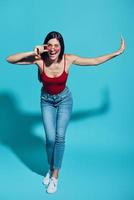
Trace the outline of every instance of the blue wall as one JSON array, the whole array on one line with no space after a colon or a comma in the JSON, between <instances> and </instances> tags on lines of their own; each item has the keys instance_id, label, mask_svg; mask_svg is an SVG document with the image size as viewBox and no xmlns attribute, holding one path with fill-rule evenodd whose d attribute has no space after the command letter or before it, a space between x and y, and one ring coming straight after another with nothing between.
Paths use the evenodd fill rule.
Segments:
<instances>
[{"instance_id":1,"label":"blue wall","mask_svg":"<svg viewBox=\"0 0 134 200\"><path fill-rule=\"evenodd\" d=\"M120 36L122 33L126 41L126 49L125 53L114 59L96 67L88 67L72 66L70 70L70 75L68 81L68 85L73 94L74 102L74 108L72 118L67 131L66 144L66 149L59 185L59 191L52 197L55 199L87 199L98 200L113 199L130 200L134 199L134 194L133 190L134 178L134 139L134 119L133 115L134 105L134 84L133 77L134 70L133 61L134 27L133 29L134 11L134 2L131 0L82 0L84 1L68 0L47 1L41 0L22 0L0 0L0 44L1 48L0 55L0 130L0 170L1 176L0 199L5 200L27 199L31 198L40 200L50 198L45 192L44 188L41 184L42 176L45 172L47 168L45 150L44 144L45 138L40 115L40 91L41 85L37 79L37 69L35 65L20 66L7 63L5 59L8 55L19 52L27 51L31 51L35 45L42 43L46 34L50 31L55 30L61 32L64 38L66 46L66 53L70 53L86 57L94 57L110 53L118 49L120 45Z\"/></svg>"}]
</instances>

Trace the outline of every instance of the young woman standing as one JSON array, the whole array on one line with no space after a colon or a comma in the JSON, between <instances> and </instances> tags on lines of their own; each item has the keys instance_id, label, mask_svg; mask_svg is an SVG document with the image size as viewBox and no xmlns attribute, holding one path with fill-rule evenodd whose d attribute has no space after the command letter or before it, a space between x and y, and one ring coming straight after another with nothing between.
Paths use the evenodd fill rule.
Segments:
<instances>
[{"instance_id":1,"label":"young woman standing","mask_svg":"<svg viewBox=\"0 0 134 200\"><path fill-rule=\"evenodd\" d=\"M7 57L7 61L13 64L36 64L38 68L39 74L39 79L42 83L41 96L41 110L43 122L44 127L46 135L46 148L49 167L48 173L46 175L43 180L43 182L47 187L47 193L53 193L57 191L57 188L59 171L61 167L64 153L65 145L65 137L66 129L70 119L72 111L73 100L72 99L72 95L69 89L66 85L67 80L71 64L86 66L96 66L105 62L123 53L125 49L125 42L123 38L121 38L121 44L120 49L112 53L102 56L94 58L83 58L75 55L69 54L64 54L64 41L62 35L58 32L53 31L48 34L45 39L43 45L36 46L34 50L29 52L18 53Z\"/></svg>"}]
</instances>

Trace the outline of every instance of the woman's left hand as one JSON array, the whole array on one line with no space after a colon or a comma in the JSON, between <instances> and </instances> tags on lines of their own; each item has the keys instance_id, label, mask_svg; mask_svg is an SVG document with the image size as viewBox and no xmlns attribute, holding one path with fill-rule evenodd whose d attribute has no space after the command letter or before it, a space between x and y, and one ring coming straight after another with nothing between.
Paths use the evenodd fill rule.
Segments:
<instances>
[{"instance_id":1,"label":"woman's left hand","mask_svg":"<svg viewBox=\"0 0 134 200\"><path fill-rule=\"evenodd\" d=\"M118 55L123 53L125 49L126 45L125 47L125 41L122 35L121 37L121 46L119 50L117 52Z\"/></svg>"}]
</instances>

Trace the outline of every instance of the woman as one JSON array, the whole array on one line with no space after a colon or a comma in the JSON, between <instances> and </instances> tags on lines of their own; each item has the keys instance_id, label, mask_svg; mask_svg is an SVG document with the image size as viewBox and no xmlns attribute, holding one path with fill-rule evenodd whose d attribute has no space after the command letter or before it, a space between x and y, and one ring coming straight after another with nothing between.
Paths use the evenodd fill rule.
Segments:
<instances>
[{"instance_id":1,"label":"woman","mask_svg":"<svg viewBox=\"0 0 134 200\"><path fill-rule=\"evenodd\" d=\"M41 107L43 123L46 135L46 148L49 166L50 166L49 170L45 177L44 176L43 182L47 187L47 192L52 193L56 192L57 188L58 179L59 171L61 167L64 152L65 144L65 134L68 123L71 115L72 109L72 97L71 93L66 85L69 69L72 64L86 66L95 66L105 62L119 55L124 51L125 47L125 43L123 38L121 38L121 44L120 49L114 52L100 57L92 58L83 58L75 55L69 54L64 54L64 42L63 38L61 34L57 32L50 32L46 37L43 45L36 46L34 50L29 52L19 53L7 57L7 61L14 64L36 64L38 68L39 74L39 78L43 85L41 92Z\"/></svg>"}]
</instances>

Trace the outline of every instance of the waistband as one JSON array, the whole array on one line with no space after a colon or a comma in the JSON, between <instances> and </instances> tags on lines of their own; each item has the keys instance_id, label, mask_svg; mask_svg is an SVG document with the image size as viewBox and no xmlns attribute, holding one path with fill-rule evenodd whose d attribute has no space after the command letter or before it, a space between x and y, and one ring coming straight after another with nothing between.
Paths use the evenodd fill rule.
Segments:
<instances>
[{"instance_id":1,"label":"waistband","mask_svg":"<svg viewBox=\"0 0 134 200\"><path fill-rule=\"evenodd\" d=\"M57 94L55 94L53 95L48 93L43 90L43 86L41 89L41 95L44 95L45 96L54 98L59 97L63 97L67 95L69 93L71 93L68 87L66 86L64 90L61 92Z\"/></svg>"}]
</instances>

